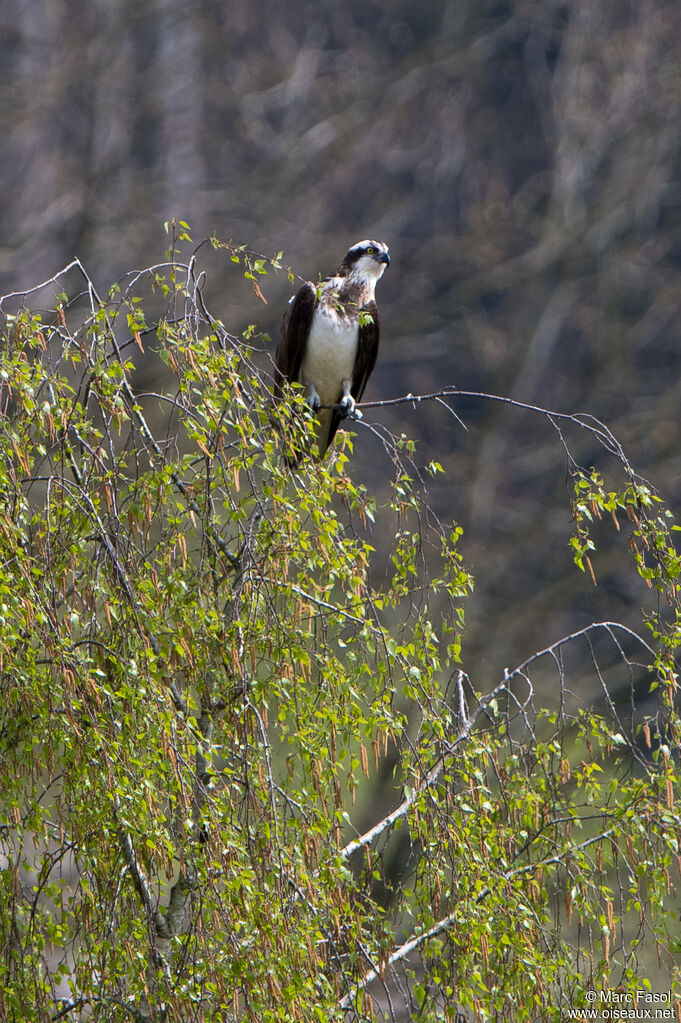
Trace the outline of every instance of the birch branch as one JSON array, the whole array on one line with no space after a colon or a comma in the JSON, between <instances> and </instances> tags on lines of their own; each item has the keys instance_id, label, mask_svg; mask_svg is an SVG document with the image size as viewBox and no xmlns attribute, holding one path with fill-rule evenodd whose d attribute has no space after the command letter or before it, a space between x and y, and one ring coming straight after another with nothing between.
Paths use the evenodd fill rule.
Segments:
<instances>
[{"instance_id":1,"label":"birch branch","mask_svg":"<svg viewBox=\"0 0 681 1023\"><path fill-rule=\"evenodd\" d=\"M457 913L454 911L438 921L426 931L410 939L393 952L388 959L382 972L384 973L424 945L432 938L447 932L457 919ZM565 857L583 851L591 845L608 838L614 833L615 828L610 828L588 839L576 846L572 846L563 853L557 853L538 862L524 865L504 872L499 879L500 883L505 883L522 874L539 870L552 865L561 864ZM346 1009L350 1007L358 994L381 976L379 970L373 969L339 1002L339 1008ZM474 900L478 905L491 894L492 888L488 885Z\"/></svg>"}]
</instances>

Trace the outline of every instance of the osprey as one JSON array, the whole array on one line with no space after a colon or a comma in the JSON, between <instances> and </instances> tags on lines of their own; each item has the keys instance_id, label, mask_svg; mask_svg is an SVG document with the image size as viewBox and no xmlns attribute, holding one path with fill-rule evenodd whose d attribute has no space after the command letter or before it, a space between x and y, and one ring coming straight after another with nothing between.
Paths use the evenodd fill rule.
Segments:
<instances>
[{"instance_id":1,"label":"osprey","mask_svg":"<svg viewBox=\"0 0 681 1023\"><path fill-rule=\"evenodd\" d=\"M352 246L334 273L324 279L320 287L306 281L288 303L275 356L275 393L280 397L284 381L303 384L307 391L307 399L311 409L319 414L318 442L319 458L323 457L337 430L341 419L347 416L361 417L354 404L361 398L376 361L380 335L380 327L375 295L376 284L390 262L387 244L374 240L363 240Z\"/></svg>"}]
</instances>

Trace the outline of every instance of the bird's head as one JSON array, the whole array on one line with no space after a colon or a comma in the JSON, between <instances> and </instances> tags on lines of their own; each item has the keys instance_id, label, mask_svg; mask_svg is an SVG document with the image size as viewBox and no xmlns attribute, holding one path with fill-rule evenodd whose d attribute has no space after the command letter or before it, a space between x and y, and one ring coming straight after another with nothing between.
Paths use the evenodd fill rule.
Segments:
<instances>
[{"instance_id":1,"label":"bird's head","mask_svg":"<svg viewBox=\"0 0 681 1023\"><path fill-rule=\"evenodd\" d=\"M383 242L367 239L354 244L348 251L337 272L339 276L352 277L374 285L390 263L390 258L387 245Z\"/></svg>"}]
</instances>

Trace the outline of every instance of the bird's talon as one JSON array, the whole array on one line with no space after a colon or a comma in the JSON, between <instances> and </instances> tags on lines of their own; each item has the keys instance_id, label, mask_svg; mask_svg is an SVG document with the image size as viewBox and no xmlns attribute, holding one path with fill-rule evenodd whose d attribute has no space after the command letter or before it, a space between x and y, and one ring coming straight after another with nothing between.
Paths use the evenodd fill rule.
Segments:
<instances>
[{"instance_id":1,"label":"bird's talon","mask_svg":"<svg viewBox=\"0 0 681 1023\"><path fill-rule=\"evenodd\" d=\"M340 408L342 417L353 417L355 412L355 403L354 398L350 395L345 395L340 402Z\"/></svg>"}]
</instances>

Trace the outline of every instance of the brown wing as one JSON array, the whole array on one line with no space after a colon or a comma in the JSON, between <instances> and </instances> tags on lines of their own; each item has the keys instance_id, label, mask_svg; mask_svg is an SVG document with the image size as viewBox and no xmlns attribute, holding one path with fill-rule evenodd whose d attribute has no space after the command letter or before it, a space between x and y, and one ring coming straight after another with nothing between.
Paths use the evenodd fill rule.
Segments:
<instances>
[{"instance_id":1,"label":"brown wing","mask_svg":"<svg viewBox=\"0 0 681 1023\"><path fill-rule=\"evenodd\" d=\"M366 322L360 326L358 347L353 376L351 392L356 402L360 402L369 378L375 366L378 353L380 337L380 324L377 305L374 299L363 308L362 312L371 317L371 321Z\"/></svg>"},{"instance_id":2,"label":"brown wing","mask_svg":"<svg viewBox=\"0 0 681 1023\"><path fill-rule=\"evenodd\" d=\"M380 322L376 302L372 299L362 310L362 319L366 313L372 320L360 325L359 330L358 345L353 374L351 393L356 402L360 402L369 378L375 366L378 353L380 337ZM341 421L341 415L334 410L330 423L326 446L331 443Z\"/></svg>"},{"instance_id":3,"label":"brown wing","mask_svg":"<svg viewBox=\"0 0 681 1023\"><path fill-rule=\"evenodd\" d=\"M285 310L279 340L275 354L275 395L280 398L284 381L295 382L299 381L299 375L312 320L316 299L316 292L311 283L305 282Z\"/></svg>"}]
</instances>

